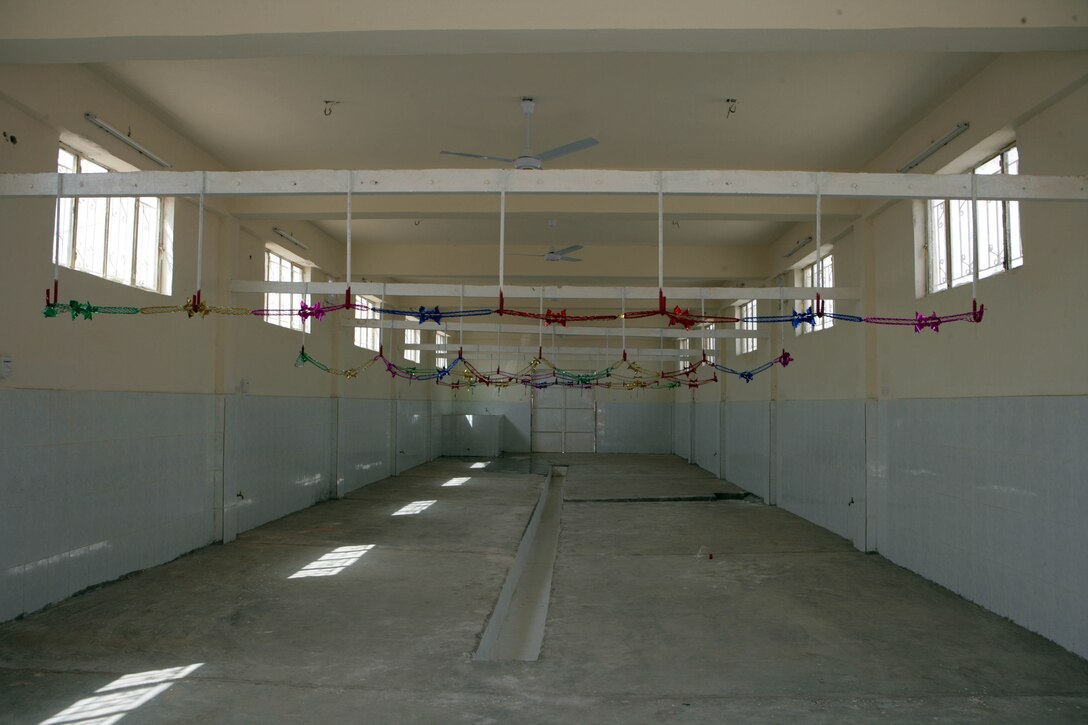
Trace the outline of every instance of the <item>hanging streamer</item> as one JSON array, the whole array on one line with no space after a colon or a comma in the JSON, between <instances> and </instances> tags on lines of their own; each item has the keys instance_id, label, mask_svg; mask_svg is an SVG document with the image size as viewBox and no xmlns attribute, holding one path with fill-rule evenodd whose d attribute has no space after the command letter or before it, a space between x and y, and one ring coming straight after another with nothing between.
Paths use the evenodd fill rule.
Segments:
<instances>
[{"instance_id":1,"label":"hanging streamer","mask_svg":"<svg viewBox=\"0 0 1088 725\"><path fill-rule=\"evenodd\" d=\"M295 366L300 368L310 364L327 373L334 375L341 376L347 379L353 379L357 377L359 373L364 371L374 364L379 358L375 357L359 368L351 368L343 370L330 367L313 358L305 352L305 347L302 346L294 364Z\"/></svg>"},{"instance_id":2,"label":"hanging streamer","mask_svg":"<svg viewBox=\"0 0 1088 725\"><path fill-rule=\"evenodd\" d=\"M333 305L302 302L299 309L254 309L212 305L191 298L181 305L137 307L121 306L99 306L73 301L67 304L47 303L43 311L44 317L55 317L75 311L74 316L92 320L93 314L159 314L184 312L190 317L205 317L210 314L241 316L273 316L296 315L303 319L321 320L330 313L343 310L371 310L383 316L400 316L440 324L446 318L460 318L500 314L541 320L545 326L566 326L571 322L638 319L664 315L669 321L669 326L679 325L688 330L700 324L748 322L765 323L789 323L796 328L803 324L815 325L823 299L817 294L817 307L810 306L802 311L793 310L787 315L761 315L741 317L697 314L677 306L670 310L651 309L607 315L571 315L564 309L556 311L549 309L542 313L487 308L450 311L422 306L416 310L393 309L346 302ZM912 317L861 316L825 311L822 316L841 321L896 326L916 326L917 332L927 328L937 331L942 324L962 321L981 323L986 306L975 301L970 312L945 315L915 313Z\"/></svg>"}]
</instances>

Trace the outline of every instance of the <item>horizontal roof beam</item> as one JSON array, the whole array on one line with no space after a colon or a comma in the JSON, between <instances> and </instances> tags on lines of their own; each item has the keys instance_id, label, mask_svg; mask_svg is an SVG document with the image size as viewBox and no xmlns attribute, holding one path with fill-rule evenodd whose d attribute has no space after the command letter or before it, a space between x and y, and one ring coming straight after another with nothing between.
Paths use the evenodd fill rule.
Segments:
<instances>
[{"instance_id":1,"label":"horizontal roof beam","mask_svg":"<svg viewBox=\"0 0 1088 725\"><path fill-rule=\"evenodd\" d=\"M343 326L385 329L422 329L426 331L440 330L449 333L470 333L539 334L542 330L550 339L553 334L558 337L600 337L619 340L625 337L635 337L665 339L735 339L742 338L765 339L771 337L766 330L709 329L703 328L689 330L646 327L600 327L580 326L562 327L519 324L485 323L461 323L461 319L452 319L442 324L421 326L417 321L404 320L345 319Z\"/></svg>"},{"instance_id":2,"label":"horizontal roof beam","mask_svg":"<svg viewBox=\"0 0 1088 725\"><path fill-rule=\"evenodd\" d=\"M855 300L861 297L861 289L850 287L665 287L664 292L668 300L726 300L749 299L791 300L812 297L817 293L828 300ZM381 297L388 296L401 296L466 299L485 298L497 304L499 289L497 285L469 285L410 283L351 283L351 293ZM658 300L659 290L655 287L583 287L565 286L551 287L507 286L503 290L505 300L520 299L563 299ZM345 282L272 282L252 280L233 280L230 284L231 293L263 293L270 292L311 294L337 296L345 293Z\"/></svg>"},{"instance_id":3,"label":"horizontal roof beam","mask_svg":"<svg viewBox=\"0 0 1088 725\"><path fill-rule=\"evenodd\" d=\"M466 355L474 353L509 353L529 355L535 357L541 350L540 346L530 345L513 346L473 344L457 345L448 345L421 344L404 346L408 349L414 349L438 352L453 358L459 350ZM568 356L573 357L592 357L613 356L618 360L624 351L619 347L574 347L559 348L543 345L544 357ZM692 359L702 357L702 351L698 350L688 351L671 348L628 348L626 351L630 358Z\"/></svg>"},{"instance_id":4,"label":"horizontal roof beam","mask_svg":"<svg viewBox=\"0 0 1088 725\"><path fill-rule=\"evenodd\" d=\"M185 172L151 171L102 174L0 174L0 197L109 196L194 196L203 190L206 196L278 196L346 194L350 184L353 194L465 194L496 193L504 189L509 194L631 194L702 195L803 197L816 195L874 199L971 198L972 175L931 175L785 171L681 171L545 170L533 171L436 169L428 170L376 170L344 171L308 170L224 172ZM985 175L976 177L978 199L1088 201L1088 176Z\"/></svg>"},{"instance_id":5,"label":"horizontal roof beam","mask_svg":"<svg viewBox=\"0 0 1088 725\"><path fill-rule=\"evenodd\" d=\"M359 220L494 219L498 215L499 199L494 193L461 195L399 194L372 195L353 205L352 219ZM815 210L814 200L804 197L733 197L704 195L668 197L664 212L669 220L728 221L732 220L811 221ZM656 198L627 195L550 195L522 195L507 202L507 216L546 215L550 218L561 214L565 220L592 218L598 215L622 215L628 219L657 220ZM334 195L313 195L294 197L237 197L232 200L231 214L239 220L299 220L343 222L346 217L345 193ZM826 199L821 207L824 220L857 218L862 214L861 199Z\"/></svg>"}]
</instances>

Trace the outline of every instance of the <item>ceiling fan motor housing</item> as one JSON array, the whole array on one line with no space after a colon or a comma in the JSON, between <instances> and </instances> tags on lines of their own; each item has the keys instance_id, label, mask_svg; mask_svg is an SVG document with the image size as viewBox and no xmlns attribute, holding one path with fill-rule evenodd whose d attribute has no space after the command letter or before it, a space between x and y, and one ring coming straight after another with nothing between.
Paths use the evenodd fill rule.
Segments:
<instances>
[{"instance_id":1,"label":"ceiling fan motor housing","mask_svg":"<svg viewBox=\"0 0 1088 725\"><path fill-rule=\"evenodd\" d=\"M538 170L542 168L542 163L539 158L531 156L520 156L515 161L515 169L522 170Z\"/></svg>"}]
</instances>

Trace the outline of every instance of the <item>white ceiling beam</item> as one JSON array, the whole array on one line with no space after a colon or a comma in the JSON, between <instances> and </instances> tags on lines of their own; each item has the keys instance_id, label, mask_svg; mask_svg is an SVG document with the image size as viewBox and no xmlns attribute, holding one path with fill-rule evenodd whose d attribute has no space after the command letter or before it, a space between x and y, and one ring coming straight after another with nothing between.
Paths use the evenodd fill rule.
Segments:
<instances>
[{"instance_id":1,"label":"white ceiling beam","mask_svg":"<svg viewBox=\"0 0 1088 725\"><path fill-rule=\"evenodd\" d=\"M668 301L757 299L790 300L813 297L817 293L828 300L855 300L861 298L861 289L852 287L667 287L663 290ZM351 293L381 297L395 296L465 299L488 298L488 305L497 304L499 289L496 285L464 285L413 283L351 283ZM547 304L549 299L607 299L618 301L623 297L627 300L658 300L659 289L655 287L607 287L599 286L575 287L571 286L549 287L509 286L503 290L505 300L522 299L539 301L542 295ZM259 293L274 292L342 296L345 291L345 282L272 282L252 280L233 280L230 284L231 293ZM446 311L457 309L449 306Z\"/></svg>"},{"instance_id":2,"label":"white ceiling beam","mask_svg":"<svg viewBox=\"0 0 1088 725\"><path fill-rule=\"evenodd\" d=\"M666 195L694 195L812 197L819 190L824 197L882 199L971 198L971 175L932 175L783 171L680 171L550 170L531 171L436 169L428 170L379 170L341 171L307 170L230 172L186 172L148 171L106 174L0 174L0 197L46 197L63 196L193 196L204 187L206 196L278 196L346 194L350 174L353 194L464 194L497 193L505 186L507 194L657 194L660 185ZM1088 176L1066 176L986 175L977 177L978 199L1072 201L1088 201Z\"/></svg>"},{"instance_id":3,"label":"white ceiling beam","mask_svg":"<svg viewBox=\"0 0 1088 725\"><path fill-rule=\"evenodd\" d=\"M505 346L501 345L446 345L420 344L404 346L409 350L414 349L438 352L453 358L459 350L466 355L473 353L506 353L530 355L534 357L541 351L540 346L530 345ZM614 360L620 359L623 351L617 347L573 347L559 348L543 345L544 357L593 357L610 356ZM700 358L703 352L699 350L684 351L673 348L628 348L626 352L632 361L642 358L685 359Z\"/></svg>"},{"instance_id":4,"label":"white ceiling beam","mask_svg":"<svg viewBox=\"0 0 1088 725\"><path fill-rule=\"evenodd\" d=\"M545 326L542 331L549 340L554 333L555 337L604 337L620 341L624 336L673 340L706 338L723 339L734 339L745 338L766 339L771 336L767 330L708 329L702 328L689 330L648 327L585 327L571 326L565 327ZM378 320L346 319L341 323L347 327L355 327L385 329L420 329L424 331L443 331L447 333L492 333L537 335L543 329L536 325L491 323L462 323L457 318L438 326L429 321L423 327L417 322L409 320Z\"/></svg>"},{"instance_id":5,"label":"white ceiling beam","mask_svg":"<svg viewBox=\"0 0 1088 725\"><path fill-rule=\"evenodd\" d=\"M796 221L811 221L814 213L814 201L804 197L728 197L703 195L671 197L665 209L668 220L729 221L733 220ZM431 219L492 220L498 215L498 199L492 194L462 195L386 195L368 197L365 204L352 207L355 221L404 219L426 221ZM508 217L541 215L550 218L561 214L567 221L606 215L621 215L625 218L656 221L656 201L629 195L570 195L519 196L515 206L506 208ZM344 222L346 215L344 194L323 196L313 195L294 197L238 197L232 200L232 216L243 220L306 220ZM858 218L863 211L859 200L847 199L824 199L822 214L825 220Z\"/></svg>"}]
</instances>

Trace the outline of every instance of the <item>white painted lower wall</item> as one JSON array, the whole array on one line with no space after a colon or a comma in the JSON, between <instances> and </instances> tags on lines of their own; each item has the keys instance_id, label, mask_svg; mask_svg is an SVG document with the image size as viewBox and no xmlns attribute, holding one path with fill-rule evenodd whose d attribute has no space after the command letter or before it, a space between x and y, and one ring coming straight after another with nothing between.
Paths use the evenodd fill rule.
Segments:
<instances>
[{"instance_id":1,"label":"white painted lower wall","mask_svg":"<svg viewBox=\"0 0 1088 725\"><path fill-rule=\"evenodd\" d=\"M688 401L677 401L673 406L673 453L687 461L692 463L691 416L691 409L692 403Z\"/></svg>"},{"instance_id":2,"label":"white painted lower wall","mask_svg":"<svg viewBox=\"0 0 1088 725\"><path fill-rule=\"evenodd\" d=\"M770 407L768 401L729 401L724 404L724 424L722 429L720 449L723 456L723 477L730 482L768 501L770 469L769 465L770 447Z\"/></svg>"},{"instance_id":3,"label":"white painted lower wall","mask_svg":"<svg viewBox=\"0 0 1088 725\"><path fill-rule=\"evenodd\" d=\"M1044 635L1081 656L1088 657L1088 451L1088 396L1056 396L879 401L878 408L880 447L870 483L876 516L875 547L882 555L1031 630Z\"/></svg>"},{"instance_id":4,"label":"white painted lower wall","mask_svg":"<svg viewBox=\"0 0 1088 725\"><path fill-rule=\"evenodd\" d=\"M438 414L432 416L432 445L436 431L442 440L437 449L440 455L453 456L475 456L483 458L497 457L503 453L502 434L505 422L504 416L498 415L468 413L464 414Z\"/></svg>"},{"instance_id":5,"label":"white painted lower wall","mask_svg":"<svg viewBox=\"0 0 1088 725\"><path fill-rule=\"evenodd\" d=\"M390 476L392 467L391 451L393 445L391 421L392 401L342 398L337 400L337 496L341 497L353 490Z\"/></svg>"},{"instance_id":6,"label":"white painted lower wall","mask_svg":"<svg viewBox=\"0 0 1088 725\"><path fill-rule=\"evenodd\" d=\"M596 419L596 451L603 453L627 453L668 454L674 452L673 422L674 418L674 402L602 402L597 404Z\"/></svg>"},{"instance_id":7,"label":"white painted lower wall","mask_svg":"<svg viewBox=\"0 0 1088 725\"><path fill-rule=\"evenodd\" d=\"M430 402L426 400L398 400L394 403L395 417L396 465L394 473L400 473L430 460L432 453L430 443L431 423Z\"/></svg>"},{"instance_id":8,"label":"white painted lower wall","mask_svg":"<svg viewBox=\"0 0 1088 725\"><path fill-rule=\"evenodd\" d=\"M221 501L222 407L216 396L119 392L80 392L25 389L0 392L0 622L63 599L90 586L168 561L216 540Z\"/></svg>"},{"instance_id":9,"label":"white painted lower wall","mask_svg":"<svg viewBox=\"0 0 1088 725\"><path fill-rule=\"evenodd\" d=\"M391 475L393 401L379 400L118 392L81 392L17 389L0 392L0 622L60 601L88 587L166 562L217 540L230 541L240 532ZM426 401L401 402L407 437L400 441L401 463L427 460Z\"/></svg>"},{"instance_id":10,"label":"white painted lower wall","mask_svg":"<svg viewBox=\"0 0 1088 725\"><path fill-rule=\"evenodd\" d=\"M859 549L872 551L1088 658L1088 555L1088 447L1083 444L1088 425L1088 396L873 400L844 400L732 402L725 405L726 477L756 493L764 470L771 470L766 486L782 507L853 541ZM778 430L768 447L759 430Z\"/></svg>"},{"instance_id":11,"label":"white painted lower wall","mask_svg":"<svg viewBox=\"0 0 1088 725\"><path fill-rule=\"evenodd\" d=\"M813 401L777 401L777 439L775 443L778 459L778 479L776 483L776 504L848 539L861 549L864 545L865 509L865 403L858 400L817 400Z\"/></svg>"},{"instance_id":12,"label":"white painted lower wall","mask_svg":"<svg viewBox=\"0 0 1088 725\"><path fill-rule=\"evenodd\" d=\"M503 415L502 439L503 451L510 453L530 453L531 425L531 404L527 401L479 400L448 400L432 402L434 415Z\"/></svg>"},{"instance_id":13,"label":"white painted lower wall","mask_svg":"<svg viewBox=\"0 0 1088 725\"><path fill-rule=\"evenodd\" d=\"M227 396L225 411L224 464L225 540L230 541L237 534L309 506L334 494L332 479L334 460L330 443L334 438L334 400L318 398L252 396Z\"/></svg>"},{"instance_id":14,"label":"white painted lower wall","mask_svg":"<svg viewBox=\"0 0 1088 725\"><path fill-rule=\"evenodd\" d=\"M721 403L715 402L698 402L694 403L693 429L691 433L694 451L694 463L716 477L720 477L720 445L721 441L720 428Z\"/></svg>"}]
</instances>

